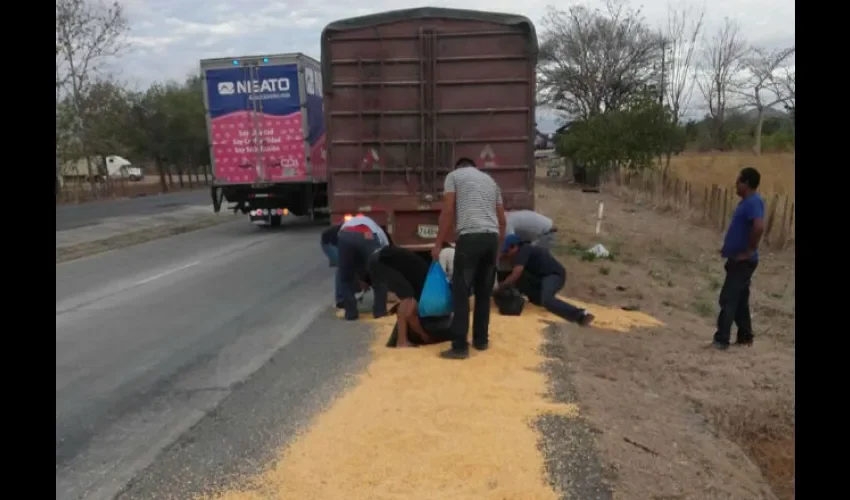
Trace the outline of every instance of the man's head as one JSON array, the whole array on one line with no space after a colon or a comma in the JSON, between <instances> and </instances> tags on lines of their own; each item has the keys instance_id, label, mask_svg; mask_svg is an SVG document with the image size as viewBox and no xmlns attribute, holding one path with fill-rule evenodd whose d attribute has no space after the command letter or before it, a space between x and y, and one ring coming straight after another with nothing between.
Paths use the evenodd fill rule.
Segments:
<instances>
[{"instance_id":1,"label":"man's head","mask_svg":"<svg viewBox=\"0 0 850 500\"><path fill-rule=\"evenodd\" d=\"M474 162L472 160L465 158L461 158L461 159L457 161L455 165L455 169L457 169L465 167L470 167L468 166L474 167L476 166Z\"/></svg>"},{"instance_id":2,"label":"man's head","mask_svg":"<svg viewBox=\"0 0 850 500\"><path fill-rule=\"evenodd\" d=\"M760 183L760 173L755 168L747 167L741 170L736 182L736 191L738 195L743 198L756 191Z\"/></svg>"},{"instance_id":3,"label":"man's head","mask_svg":"<svg viewBox=\"0 0 850 500\"><path fill-rule=\"evenodd\" d=\"M522 242L521 238L515 234L508 234L505 238L501 251L504 256L511 257L516 254Z\"/></svg>"}]
</instances>

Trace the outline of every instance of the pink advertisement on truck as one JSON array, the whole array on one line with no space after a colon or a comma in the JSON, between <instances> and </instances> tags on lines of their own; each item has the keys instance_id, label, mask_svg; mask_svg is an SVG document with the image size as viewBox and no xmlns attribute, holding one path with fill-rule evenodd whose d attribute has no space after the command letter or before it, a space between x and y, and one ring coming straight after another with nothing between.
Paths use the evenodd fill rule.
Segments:
<instances>
[{"instance_id":1,"label":"pink advertisement on truck","mask_svg":"<svg viewBox=\"0 0 850 500\"><path fill-rule=\"evenodd\" d=\"M307 111L309 128L305 133L299 89L298 64L283 64L206 70L206 80L210 119L210 134L216 179L219 183L246 184L261 182L300 182L311 181L323 166L324 134L320 94L318 116L311 112L308 95ZM316 172L310 175L305 145L310 148L309 152Z\"/></svg>"}]
</instances>

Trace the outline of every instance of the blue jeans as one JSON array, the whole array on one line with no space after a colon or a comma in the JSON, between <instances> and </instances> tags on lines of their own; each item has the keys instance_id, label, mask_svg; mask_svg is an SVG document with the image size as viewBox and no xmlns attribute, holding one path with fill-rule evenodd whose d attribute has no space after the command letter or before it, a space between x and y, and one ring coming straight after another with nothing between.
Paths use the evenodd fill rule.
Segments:
<instances>
[{"instance_id":1,"label":"blue jeans","mask_svg":"<svg viewBox=\"0 0 850 500\"><path fill-rule=\"evenodd\" d=\"M359 318L358 305L354 294L358 288L357 283L358 276L366 276L369 258L374 251L380 248L380 244L374 235L366 236L362 233L346 231L341 231L339 237L339 263L338 270L339 282L346 319L353 320ZM374 295L373 314L376 318L385 316L387 312L386 308L387 294L386 287L379 283L372 283Z\"/></svg>"},{"instance_id":2,"label":"blue jeans","mask_svg":"<svg viewBox=\"0 0 850 500\"><path fill-rule=\"evenodd\" d=\"M544 307L548 311L570 322L580 322L586 311L560 299L555 295L565 286L566 276L555 274L543 276L536 276L524 271L520 279L517 283L517 287L522 294L526 295L533 304Z\"/></svg>"}]
</instances>

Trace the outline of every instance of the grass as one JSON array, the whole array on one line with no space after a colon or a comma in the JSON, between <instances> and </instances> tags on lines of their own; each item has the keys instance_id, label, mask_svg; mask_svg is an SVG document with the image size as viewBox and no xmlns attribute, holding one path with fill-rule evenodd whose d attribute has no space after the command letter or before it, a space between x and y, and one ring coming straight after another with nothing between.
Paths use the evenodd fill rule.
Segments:
<instances>
[{"instance_id":1,"label":"grass","mask_svg":"<svg viewBox=\"0 0 850 500\"><path fill-rule=\"evenodd\" d=\"M623 334L607 334L595 329L573 330L563 337L564 349L569 355L579 399L591 424L598 429L597 443L610 466L618 471L618 498L767 498L792 499L794 467L794 252L765 249L754 280L751 299L756 332L756 346L719 353L703 348L711 341L717 310L717 297L724 276L717 250L721 236L717 229L695 226L680 212L663 213L619 199L607 193L583 193L546 180L537 185L537 210L554 219L564 242L553 249L568 271L567 296L612 307L636 306L665 323L664 327ZM734 179L745 155L715 155L723 158L712 163L694 158L674 165L674 169L685 169L689 179L715 183L724 177ZM615 251L617 259L600 262L586 261L586 250L598 242ZM601 235L595 235L596 202L606 203ZM793 177L781 177L773 184L793 194ZM646 445L664 459L629 445L626 439ZM764 173L770 166L755 164Z\"/></svg>"},{"instance_id":2,"label":"grass","mask_svg":"<svg viewBox=\"0 0 850 500\"><path fill-rule=\"evenodd\" d=\"M709 185L732 186L738 173L742 168L750 166L756 168L762 175L762 183L761 190L768 193L785 194L794 197L795 193L795 166L793 153L766 153L760 156L747 152L725 152L707 153L685 152L671 159L670 169L677 177L698 185Z\"/></svg>"}]
</instances>

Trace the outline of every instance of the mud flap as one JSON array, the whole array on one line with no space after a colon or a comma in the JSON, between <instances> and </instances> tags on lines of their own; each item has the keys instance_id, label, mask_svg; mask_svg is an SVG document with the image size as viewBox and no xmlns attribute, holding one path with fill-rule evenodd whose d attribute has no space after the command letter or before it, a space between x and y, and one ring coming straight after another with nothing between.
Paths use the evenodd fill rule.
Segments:
<instances>
[{"instance_id":1,"label":"mud flap","mask_svg":"<svg viewBox=\"0 0 850 500\"><path fill-rule=\"evenodd\" d=\"M220 187L212 186L211 189L211 195L213 203L214 212L217 213L219 212L222 204L223 198L223 191Z\"/></svg>"}]
</instances>

